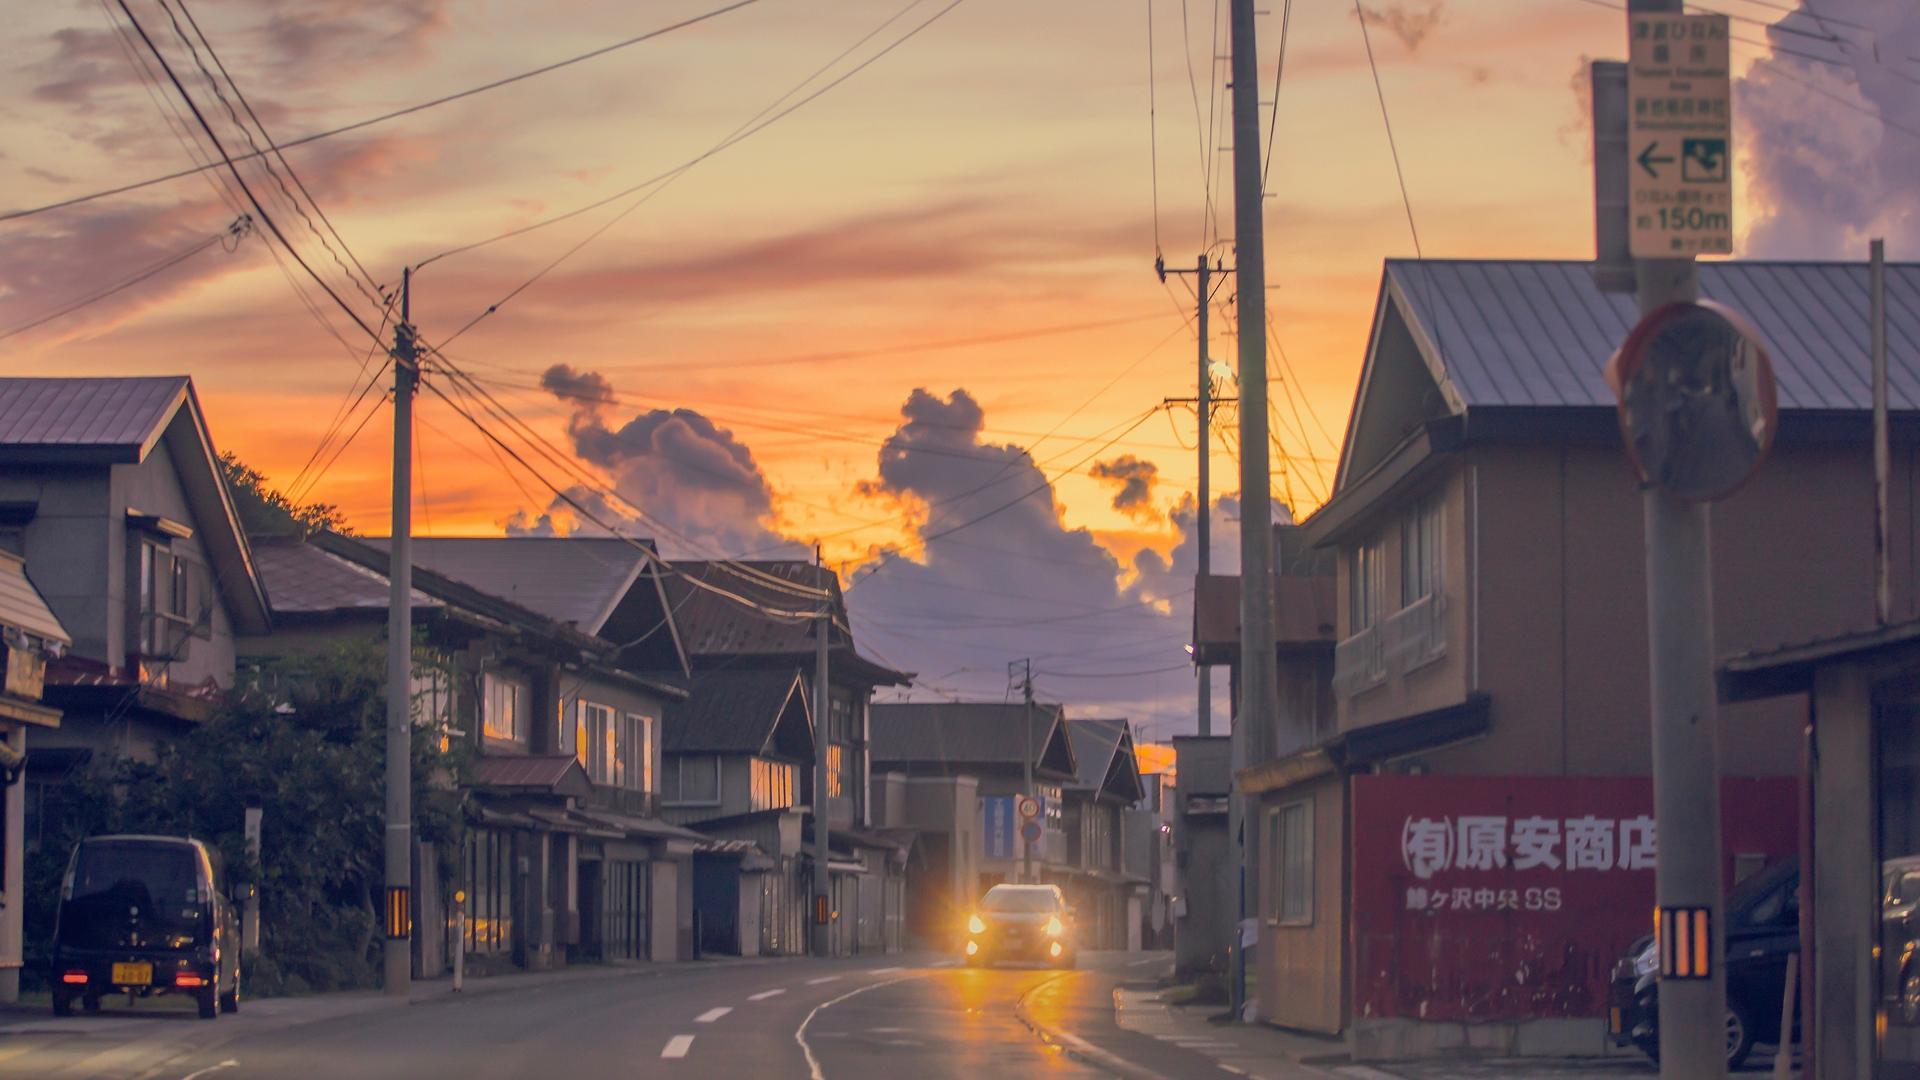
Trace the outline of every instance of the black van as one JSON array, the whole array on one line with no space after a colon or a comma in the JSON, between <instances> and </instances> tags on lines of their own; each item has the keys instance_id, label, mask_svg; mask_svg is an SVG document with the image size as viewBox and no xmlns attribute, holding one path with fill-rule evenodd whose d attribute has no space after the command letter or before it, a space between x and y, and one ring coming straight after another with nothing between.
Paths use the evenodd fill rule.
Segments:
<instances>
[{"instance_id":1,"label":"black van","mask_svg":"<svg viewBox=\"0 0 1920 1080\"><path fill-rule=\"evenodd\" d=\"M240 994L240 933L233 906L223 892L213 853L200 841L175 837L122 835L87 838L74 849L64 878L50 960L53 1014L67 1017L77 997L89 1013L99 1010L102 995L123 992L144 996L163 992L193 995L203 1019L238 1010Z\"/></svg>"}]
</instances>

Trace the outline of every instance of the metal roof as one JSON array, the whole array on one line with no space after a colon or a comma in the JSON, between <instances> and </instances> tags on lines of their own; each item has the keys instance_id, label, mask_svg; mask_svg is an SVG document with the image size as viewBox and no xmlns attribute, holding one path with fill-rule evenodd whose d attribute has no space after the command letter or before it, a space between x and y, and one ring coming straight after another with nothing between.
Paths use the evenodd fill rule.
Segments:
<instances>
[{"instance_id":1,"label":"metal roof","mask_svg":"<svg viewBox=\"0 0 1920 1080\"><path fill-rule=\"evenodd\" d=\"M385 576L323 550L297 537L257 537L253 538L255 563L275 614L315 614L360 611L386 612L391 588ZM440 606L440 602L415 589L413 593L414 608Z\"/></svg>"},{"instance_id":2,"label":"metal roof","mask_svg":"<svg viewBox=\"0 0 1920 1080\"><path fill-rule=\"evenodd\" d=\"M1018 766L1023 765L1022 742L1030 739L1027 750L1036 763L1049 761L1064 777L1078 774L1072 747L1060 729L1061 705L1036 704L1032 724L1028 729L1025 706L1018 703L970 702L938 702L934 703L876 703L870 707L871 751L874 762L929 763Z\"/></svg>"},{"instance_id":3,"label":"metal roof","mask_svg":"<svg viewBox=\"0 0 1920 1080\"><path fill-rule=\"evenodd\" d=\"M184 397L188 384L187 376L154 377L54 378L13 377L0 379L0 448L52 447L131 450L136 461L158 436Z\"/></svg>"},{"instance_id":4,"label":"metal roof","mask_svg":"<svg viewBox=\"0 0 1920 1080\"><path fill-rule=\"evenodd\" d=\"M1443 365L1446 382L1461 406L1614 407L1616 399L1601 375L1605 363L1639 317L1632 295L1601 292L1594 284L1589 261L1505 260L1387 260L1384 281ZM1702 295L1740 312L1764 336L1774 361L1780 408L1803 410L1863 410L1871 409L1868 272L1866 263L1737 260L1698 263ZM1886 268L1889 358L1889 404L1895 410L1920 410L1920 263L1889 263Z\"/></svg>"},{"instance_id":5,"label":"metal roof","mask_svg":"<svg viewBox=\"0 0 1920 1080\"><path fill-rule=\"evenodd\" d=\"M1066 728L1073 748L1076 767L1076 778L1072 786L1088 789L1098 789L1103 786L1127 730L1127 722L1123 719L1087 719L1067 719Z\"/></svg>"},{"instance_id":6,"label":"metal roof","mask_svg":"<svg viewBox=\"0 0 1920 1080\"><path fill-rule=\"evenodd\" d=\"M817 611L818 601L780 588L736 567L740 566L804 588L833 590L836 610L844 618L844 609L839 598L837 576L832 571L799 560L770 560L719 562L676 560L662 581L689 655L740 654L811 654L813 647L813 622L765 615L714 592L689 583L688 578L696 579L775 611Z\"/></svg>"},{"instance_id":7,"label":"metal roof","mask_svg":"<svg viewBox=\"0 0 1920 1080\"><path fill-rule=\"evenodd\" d=\"M472 765L471 776L475 786L503 788L533 788L558 794L583 795L592 789L584 771L574 754L539 754L535 755L490 755L477 758Z\"/></svg>"},{"instance_id":8,"label":"metal roof","mask_svg":"<svg viewBox=\"0 0 1920 1080\"><path fill-rule=\"evenodd\" d=\"M589 633L596 633L645 567L652 541L613 538L557 537L415 537L411 546L415 564ZM380 536L362 541L385 553L388 539Z\"/></svg>"},{"instance_id":9,"label":"metal roof","mask_svg":"<svg viewBox=\"0 0 1920 1080\"><path fill-rule=\"evenodd\" d=\"M0 552L0 626L17 629L50 642L71 645L71 638L27 576L23 560L9 553Z\"/></svg>"},{"instance_id":10,"label":"metal roof","mask_svg":"<svg viewBox=\"0 0 1920 1080\"><path fill-rule=\"evenodd\" d=\"M668 705L662 731L662 751L673 753L760 753L767 748L790 705L805 717L807 706L800 673L794 667L699 672L691 679L688 699ZM786 747L790 754L802 749L796 744ZM804 756L812 755L808 746Z\"/></svg>"}]
</instances>

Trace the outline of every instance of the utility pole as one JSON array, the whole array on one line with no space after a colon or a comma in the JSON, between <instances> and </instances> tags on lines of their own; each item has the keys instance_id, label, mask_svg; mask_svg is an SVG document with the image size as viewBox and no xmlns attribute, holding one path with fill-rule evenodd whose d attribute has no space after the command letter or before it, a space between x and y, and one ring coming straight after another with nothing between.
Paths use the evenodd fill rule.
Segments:
<instances>
[{"instance_id":1,"label":"utility pole","mask_svg":"<svg viewBox=\"0 0 1920 1080\"><path fill-rule=\"evenodd\" d=\"M1231 731L1231 762L1235 776L1265 752L1266 732L1277 722L1277 671L1272 614L1273 533L1270 489L1263 215L1264 204L1254 0L1230 0L1232 113L1237 293L1241 526L1241 638L1240 699ZM1256 822L1249 822L1244 797L1236 787L1229 798L1230 825L1239 873L1239 917L1243 924L1251 907L1249 890L1256 879L1251 854L1257 850ZM1236 925L1231 997L1236 1020L1245 1015L1245 957Z\"/></svg>"},{"instance_id":2,"label":"utility pole","mask_svg":"<svg viewBox=\"0 0 1920 1080\"><path fill-rule=\"evenodd\" d=\"M1875 533L1876 612L1878 621L1882 626L1890 622L1892 603L1889 556L1889 516L1888 493L1890 458L1888 422L1888 370L1884 240L1876 238L1870 244L1870 291L1873 430L1872 434L1875 476Z\"/></svg>"},{"instance_id":3,"label":"utility pole","mask_svg":"<svg viewBox=\"0 0 1920 1080\"><path fill-rule=\"evenodd\" d=\"M1156 259L1156 271L1163 282L1169 274L1193 273L1196 277L1198 357L1196 396L1191 401L1196 407L1198 434L1198 472L1196 537L1198 545L1197 560L1197 578L1210 576L1211 529L1210 512L1210 431L1211 408L1216 403L1212 396L1209 345L1210 282L1211 272L1207 255L1202 253L1193 271L1167 270L1162 259ZM1211 736L1212 704L1210 672L1198 669L1197 698L1198 735ZM1188 399L1164 399L1167 404L1186 403Z\"/></svg>"},{"instance_id":4,"label":"utility pole","mask_svg":"<svg viewBox=\"0 0 1920 1080\"><path fill-rule=\"evenodd\" d=\"M1024 751L1022 756L1023 772L1022 797L1038 799L1034 792L1033 761L1035 754L1033 741L1034 699L1031 658L1016 662L1022 668L1023 722ZM1025 822L1022 826L1022 861L1021 882L1033 883L1037 880L1034 872L1032 843L1025 835ZM1009 675L1015 664L1009 664ZM1035 820L1044 819L1044 809L1040 817Z\"/></svg>"},{"instance_id":5,"label":"utility pole","mask_svg":"<svg viewBox=\"0 0 1920 1080\"><path fill-rule=\"evenodd\" d=\"M395 370L390 561L390 601L388 630L385 836L386 936L384 947L384 985L387 995L405 1000L410 995L412 910L411 905L411 538L410 534L412 397L419 370L414 328L410 322L410 268L403 272L400 319L396 324L392 356Z\"/></svg>"},{"instance_id":6,"label":"utility pole","mask_svg":"<svg viewBox=\"0 0 1920 1080\"><path fill-rule=\"evenodd\" d=\"M830 778L829 761L832 738L829 691L829 647L833 616L830 595L822 598L820 611L816 619L815 668L812 691L812 705L815 722L815 748L813 857L815 872L812 946L814 955L824 957L831 954L831 917L832 913L829 833L830 804L829 791ZM816 566L820 565L819 550L816 545Z\"/></svg>"}]
</instances>

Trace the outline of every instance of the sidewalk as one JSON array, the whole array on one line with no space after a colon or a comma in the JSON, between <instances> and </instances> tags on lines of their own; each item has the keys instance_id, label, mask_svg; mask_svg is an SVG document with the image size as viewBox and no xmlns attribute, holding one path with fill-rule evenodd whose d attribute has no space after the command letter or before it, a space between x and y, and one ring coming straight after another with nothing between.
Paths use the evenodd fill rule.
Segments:
<instances>
[{"instance_id":1,"label":"sidewalk","mask_svg":"<svg viewBox=\"0 0 1920 1080\"><path fill-rule=\"evenodd\" d=\"M1373 1064L1351 1063L1344 1039L1291 1032L1261 1024L1213 1023L1210 1016L1220 1011L1218 1006L1185 1007L1168 1005L1159 991L1117 989L1114 993L1116 1021L1123 1029L1154 1037L1210 1058L1224 1071L1258 1080L1305 1080L1309 1078L1339 1078L1343 1080L1489 1080L1523 1078L1530 1080L1611 1080L1615 1078L1656 1076L1658 1070L1650 1061L1635 1057L1596 1059L1443 1059Z\"/></svg>"}]
</instances>

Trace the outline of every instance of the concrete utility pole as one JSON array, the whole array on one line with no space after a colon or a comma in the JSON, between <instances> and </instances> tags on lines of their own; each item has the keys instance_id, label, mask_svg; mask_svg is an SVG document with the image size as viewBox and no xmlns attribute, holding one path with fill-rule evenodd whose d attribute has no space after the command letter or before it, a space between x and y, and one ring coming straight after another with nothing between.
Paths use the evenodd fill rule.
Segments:
<instances>
[{"instance_id":1,"label":"concrete utility pole","mask_svg":"<svg viewBox=\"0 0 1920 1080\"><path fill-rule=\"evenodd\" d=\"M1883 625L1891 620L1892 598L1890 578L1888 489L1890 466L1888 419L1888 370L1884 240L1875 238L1870 244L1870 308L1872 324L1870 331L1872 372L1873 446L1875 477L1875 497L1876 612L1878 622Z\"/></svg>"},{"instance_id":2,"label":"concrete utility pole","mask_svg":"<svg viewBox=\"0 0 1920 1080\"><path fill-rule=\"evenodd\" d=\"M1019 662L1022 666L1023 720L1023 735L1025 747L1022 757L1023 769L1022 796L1038 800L1034 788L1033 765L1034 754L1033 737L1034 705L1031 658ZM1033 843L1025 837L1025 823L1022 821L1022 864L1021 881L1032 884L1037 880L1034 872ZM1041 814L1035 818L1036 822L1044 819L1044 807Z\"/></svg>"},{"instance_id":3,"label":"concrete utility pole","mask_svg":"<svg viewBox=\"0 0 1920 1080\"><path fill-rule=\"evenodd\" d=\"M828 794L830 781L829 758L832 739L829 686L829 650L833 613L830 597L823 597L821 610L816 620L815 669L812 691L812 705L815 722L815 748L813 857L815 870L812 951L817 956L831 955L831 916L832 912L829 837L830 799Z\"/></svg>"},{"instance_id":4,"label":"concrete utility pole","mask_svg":"<svg viewBox=\"0 0 1920 1080\"><path fill-rule=\"evenodd\" d=\"M1198 259L1195 270L1168 270L1161 259L1156 259L1156 271L1163 282L1169 274L1194 274L1196 279L1196 304L1198 347L1197 395L1192 399L1176 398L1163 399L1165 404L1190 403L1195 404L1198 430L1197 539L1197 576L1204 579L1211 571L1210 419L1212 405L1239 399L1213 399L1211 386L1209 317L1212 269L1204 252ZM1203 736L1211 735L1212 703L1210 672L1198 668L1197 705L1198 733Z\"/></svg>"},{"instance_id":5,"label":"concrete utility pole","mask_svg":"<svg viewBox=\"0 0 1920 1080\"><path fill-rule=\"evenodd\" d=\"M392 356L395 370L390 561L390 600L388 634L385 839L384 868L387 897L384 955L384 984L387 995L405 1000L410 993L412 908L411 903L411 541L410 532L412 396L419 369L414 329L410 322L410 269L403 272L400 319L396 324Z\"/></svg>"},{"instance_id":6,"label":"concrete utility pole","mask_svg":"<svg viewBox=\"0 0 1920 1080\"><path fill-rule=\"evenodd\" d=\"M1726 1075L1724 941L1716 700L1713 679L1713 608L1708 502L1683 500L1651 484L1643 492L1649 627L1653 785L1657 829L1656 904L1663 912L1706 909L1710 978L1661 977L1658 1005L1662 1077L1695 1080ZM1636 299L1643 317L1671 303L1697 301L1700 286L1695 262L1690 258L1635 260ZM1683 0L1628 0L1628 14L1683 14ZM1678 934L1680 927L1663 927L1665 934Z\"/></svg>"},{"instance_id":7,"label":"concrete utility pole","mask_svg":"<svg viewBox=\"0 0 1920 1080\"><path fill-rule=\"evenodd\" d=\"M1270 488L1263 217L1263 191L1254 0L1230 0L1232 110L1237 296L1241 528L1241 641L1240 698L1231 730L1231 764L1236 775L1264 753L1266 732L1277 720L1277 671L1272 614L1273 539ZM1239 872L1239 916L1243 921L1251 908L1249 890L1255 879L1252 854L1257 848L1256 826L1248 823L1244 799L1236 787L1229 800L1230 826ZM1236 926L1232 999L1236 1019L1243 1015L1245 1000L1245 961Z\"/></svg>"}]
</instances>

